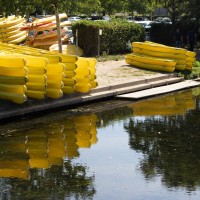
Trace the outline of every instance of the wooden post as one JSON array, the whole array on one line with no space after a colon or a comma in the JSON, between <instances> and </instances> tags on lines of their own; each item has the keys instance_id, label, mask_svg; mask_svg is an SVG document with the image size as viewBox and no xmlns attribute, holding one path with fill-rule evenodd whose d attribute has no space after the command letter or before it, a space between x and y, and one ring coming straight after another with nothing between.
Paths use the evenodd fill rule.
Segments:
<instances>
[{"instance_id":1,"label":"wooden post","mask_svg":"<svg viewBox=\"0 0 200 200\"><path fill-rule=\"evenodd\" d=\"M76 29L76 36L75 34L76 38L76 54L78 57L78 29Z\"/></svg>"},{"instance_id":2,"label":"wooden post","mask_svg":"<svg viewBox=\"0 0 200 200\"><path fill-rule=\"evenodd\" d=\"M59 7L55 6L55 14L56 18L57 30L58 44L59 49L59 53L62 53L62 44L60 26L60 22L58 8Z\"/></svg>"},{"instance_id":3,"label":"wooden post","mask_svg":"<svg viewBox=\"0 0 200 200\"><path fill-rule=\"evenodd\" d=\"M103 30L99 29L98 36L98 58L100 55L100 36L102 35L102 31Z\"/></svg>"}]
</instances>

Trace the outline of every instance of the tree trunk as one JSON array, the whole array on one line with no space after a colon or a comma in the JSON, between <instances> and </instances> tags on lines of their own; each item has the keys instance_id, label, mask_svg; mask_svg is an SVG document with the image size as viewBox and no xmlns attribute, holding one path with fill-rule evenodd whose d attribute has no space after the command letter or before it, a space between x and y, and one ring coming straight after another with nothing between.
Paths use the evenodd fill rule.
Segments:
<instances>
[{"instance_id":1,"label":"tree trunk","mask_svg":"<svg viewBox=\"0 0 200 200\"><path fill-rule=\"evenodd\" d=\"M60 26L60 22L58 8L59 7L55 6L55 12L57 27L57 31L58 41L59 53L62 53L62 44Z\"/></svg>"}]
</instances>

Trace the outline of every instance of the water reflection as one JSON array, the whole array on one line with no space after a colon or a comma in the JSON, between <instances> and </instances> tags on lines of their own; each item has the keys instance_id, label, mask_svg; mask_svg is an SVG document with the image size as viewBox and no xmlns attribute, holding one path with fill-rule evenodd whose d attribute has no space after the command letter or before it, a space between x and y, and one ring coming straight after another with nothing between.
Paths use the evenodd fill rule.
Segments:
<instances>
[{"instance_id":1,"label":"water reflection","mask_svg":"<svg viewBox=\"0 0 200 200\"><path fill-rule=\"evenodd\" d=\"M140 163L140 169L144 176L148 180L152 180L160 175L163 184L168 188L185 188L189 191L197 190L195 189L200 186L200 170L199 166L200 154L200 111L198 106L199 102L198 97L195 102L194 94L199 95L198 89L181 92L174 95L170 95L166 97L159 98L136 103L128 106L133 109L134 117L130 118L129 122L124 124L124 127L129 134L129 143L130 147L138 152L142 152L144 156ZM147 116L142 119L137 116Z\"/></svg>"},{"instance_id":2,"label":"water reflection","mask_svg":"<svg viewBox=\"0 0 200 200\"><path fill-rule=\"evenodd\" d=\"M57 115L53 114L50 116L31 121L24 120L24 125L19 124L14 126L10 126L8 131L5 131L7 127L1 127L0 140L0 199L94 199L109 199L104 197L108 197L113 200L112 195L115 195L122 199L131 199L136 192L138 196L145 194L150 195L150 199L163 199L161 198L152 198L154 192L146 191L146 185L142 185L144 178L139 176L142 174L147 182L153 185L156 178L159 177L165 187L160 187L158 192L169 189L193 191L200 186L200 170L199 166L200 154L200 116L199 101L200 88L181 92L157 98L124 104L117 104L105 102L93 105L93 109L100 111L95 114L66 114L66 112L62 112ZM132 169L138 166L141 173L135 172ZM90 151L80 151L85 147ZM125 130L130 135L124 134ZM126 144L132 148L125 147ZM104 195L107 189L107 196ZM137 199L146 199L141 197ZM137 158L132 159L135 155ZM99 133L97 137L97 129ZM111 185L112 189L108 187Z\"/></svg>"},{"instance_id":3,"label":"water reflection","mask_svg":"<svg viewBox=\"0 0 200 200\"><path fill-rule=\"evenodd\" d=\"M97 133L96 129L97 117L95 114L88 114L79 116L67 117L61 121L49 124L45 127L37 127L29 129L28 128L22 131L17 130L7 134L1 134L0 143L0 151L1 155L0 160L0 187L2 190L0 194L7 196L19 194L19 198L24 199L29 196L36 198L40 191L40 199L42 195L46 199L63 199L70 196L81 197L81 199L90 199L95 193L95 189L93 185L94 179L94 175L87 175L88 168L80 164L72 164L71 159L79 156L79 148L88 148L97 142ZM19 185L16 188L15 185Z\"/></svg>"},{"instance_id":4,"label":"water reflection","mask_svg":"<svg viewBox=\"0 0 200 200\"><path fill-rule=\"evenodd\" d=\"M186 111L191 109L195 109L195 98L193 95L194 91L196 91L196 89L193 91L191 90L180 92L166 96L155 98L148 100L141 101L128 105L129 107L133 109L133 112L135 116L141 116L166 115L174 115L179 114L183 115Z\"/></svg>"}]
</instances>

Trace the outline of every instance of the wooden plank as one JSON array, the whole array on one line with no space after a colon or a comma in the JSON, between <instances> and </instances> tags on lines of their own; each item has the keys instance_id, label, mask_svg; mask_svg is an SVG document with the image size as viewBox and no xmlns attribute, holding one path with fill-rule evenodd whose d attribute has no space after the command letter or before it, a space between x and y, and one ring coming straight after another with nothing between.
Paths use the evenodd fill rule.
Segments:
<instances>
[{"instance_id":1,"label":"wooden plank","mask_svg":"<svg viewBox=\"0 0 200 200\"><path fill-rule=\"evenodd\" d=\"M116 98L121 99L119 98L128 99L138 99L147 97L154 96L166 93L168 93L184 89L199 86L200 84L200 82L195 81L191 80L186 80L188 81L185 81L177 83L164 86L158 87L153 88L140 91L126 94L121 95L117 95Z\"/></svg>"}]
</instances>

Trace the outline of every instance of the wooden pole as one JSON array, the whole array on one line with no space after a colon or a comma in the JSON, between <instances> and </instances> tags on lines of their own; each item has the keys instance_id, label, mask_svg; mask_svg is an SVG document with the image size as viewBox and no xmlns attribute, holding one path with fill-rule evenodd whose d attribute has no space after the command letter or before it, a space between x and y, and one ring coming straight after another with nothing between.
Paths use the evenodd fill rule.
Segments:
<instances>
[{"instance_id":1,"label":"wooden pole","mask_svg":"<svg viewBox=\"0 0 200 200\"><path fill-rule=\"evenodd\" d=\"M62 53L62 44L60 26L60 22L58 8L59 7L55 6L55 14L56 18L57 30L58 44L59 49L59 53Z\"/></svg>"},{"instance_id":2,"label":"wooden pole","mask_svg":"<svg viewBox=\"0 0 200 200\"><path fill-rule=\"evenodd\" d=\"M76 29L76 54L78 57L78 29Z\"/></svg>"}]
</instances>

